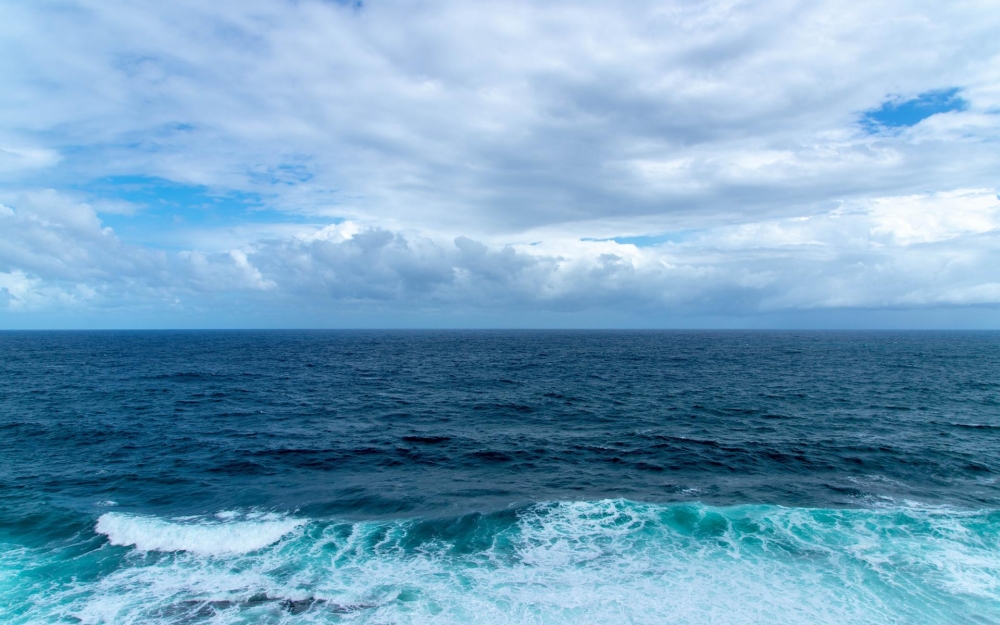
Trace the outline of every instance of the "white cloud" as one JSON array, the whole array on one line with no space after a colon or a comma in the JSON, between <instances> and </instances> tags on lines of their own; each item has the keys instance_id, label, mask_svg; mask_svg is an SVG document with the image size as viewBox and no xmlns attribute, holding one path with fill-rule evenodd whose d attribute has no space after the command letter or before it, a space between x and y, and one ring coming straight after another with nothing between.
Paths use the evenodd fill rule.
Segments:
<instances>
[{"instance_id":1,"label":"white cloud","mask_svg":"<svg viewBox=\"0 0 1000 625\"><path fill-rule=\"evenodd\" d=\"M0 281L9 311L77 307L97 309L183 301L194 310L220 304L215 295L229 292L226 303L232 310L278 302L314 312L369 305L413 315L415 320L436 310L532 312L601 310L644 314L715 314L750 315L786 310L977 305L1000 305L994 268L1000 260L1000 202L991 190L967 190L934 195L882 198L819 215L755 222L698 231L683 240L645 248L608 241L559 240L537 245L491 246L467 237L446 240L340 223L311 233L258 240L246 246L218 252L192 250L170 253L124 244L98 220L87 204L75 204L53 192L25 197L18 206L0 209ZM898 222L900 211L918 219Z\"/></svg>"},{"instance_id":2,"label":"white cloud","mask_svg":"<svg viewBox=\"0 0 1000 625\"><path fill-rule=\"evenodd\" d=\"M10 36L9 123L19 130L57 128L66 142L98 148L111 159L72 164L82 175L134 169L192 183L260 189L260 175L294 161L314 178L280 193L279 205L308 212L334 188L338 199L352 198L349 215L421 228L520 228L605 215L698 214L733 201L759 213L799 209L823 198L914 190L926 184L928 169L941 176L948 160L975 161L959 187L997 167L996 150L981 143L983 133L996 139L997 121L974 98L969 113L942 116L903 137L867 138L850 129L857 115L895 93L910 97L923 90L968 84L971 99L985 91L976 85L995 64L997 19L988 4L890 3L845 7L840 3L636 3L628 11L597 5L375 3L358 11L332 3L118 3L101 1L59 11L10 8L10 18L24 25ZM633 194L623 192L615 162L669 162L692 160L680 188L654 177L631 180ZM962 142L940 128L974 123L976 136ZM47 46L58 36L59 54Z\"/></svg>"},{"instance_id":3,"label":"white cloud","mask_svg":"<svg viewBox=\"0 0 1000 625\"><path fill-rule=\"evenodd\" d=\"M18 174L26 170L44 168L53 166L61 160L60 155L54 150L39 148L10 146L0 145L0 175Z\"/></svg>"},{"instance_id":4,"label":"white cloud","mask_svg":"<svg viewBox=\"0 0 1000 625\"><path fill-rule=\"evenodd\" d=\"M80 0L66 3L7 3L0 8L0 201L0 264L8 309L49 287L58 306L116 306L139 301L201 306L219 292L242 294L232 306L327 308L334 302L373 303L412 312L440 307L518 311L612 309L708 315L849 307L996 305L994 267L1000 210L994 189L1000 165L999 15L990 2L637 2L626 9L603 3L369 3L360 8L320 0L162 3ZM146 235L107 227L101 218L140 219L159 207L87 186L112 176L152 177L217 191L259 193L265 208L299 214L277 223L249 223L240 216L161 231L145 222ZM894 132L869 135L858 122L863 111L935 89L958 88L969 106ZM642 248L593 239L666 233L664 245Z\"/></svg>"},{"instance_id":5,"label":"white cloud","mask_svg":"<svg viewBox=\"0 0 1000 625\"><path fill-rule=\"evenodd\" d=\"M898 198L880 198L875 200L871 213L874 221L873 234L892 237L895 241L905 244L941 241L967 235L982 234L1000 229L1000 198L990 189L980 190L963 190L932 195L923 195Z\"/></svg>"}]
</instances>

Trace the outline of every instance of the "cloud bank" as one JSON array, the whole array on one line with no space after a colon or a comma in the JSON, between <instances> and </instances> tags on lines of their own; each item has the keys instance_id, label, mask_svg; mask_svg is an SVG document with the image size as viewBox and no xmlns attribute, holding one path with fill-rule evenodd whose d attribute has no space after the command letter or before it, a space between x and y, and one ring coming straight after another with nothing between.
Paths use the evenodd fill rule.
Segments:
<instances>
[{"instance_id":1,"label":"cloud bank","mask_svg":"<svg viewBox=\"0 0 1000 625\"><path fill-rule=\"evenodd\" d=\"M1000 303L1000 209L995 172L1000 171L1000 18L988 3L638 2L626 10L599 3L407 3L251 2L13 2L0 9L0 323L9 327L96 325L651 325L831 325L866 325L887 311L937 311L916 324L996 326Z\"/></svg>"}]
</instances>

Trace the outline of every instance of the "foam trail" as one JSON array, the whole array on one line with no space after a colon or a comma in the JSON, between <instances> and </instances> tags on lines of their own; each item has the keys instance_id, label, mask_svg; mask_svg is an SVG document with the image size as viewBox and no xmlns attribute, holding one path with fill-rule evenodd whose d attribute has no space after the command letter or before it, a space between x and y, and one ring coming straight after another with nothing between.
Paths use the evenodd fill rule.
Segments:
<instances>
[{"instance_id":1,"label":"foam trail","mask_svg":"<svg viewBox=\"0 0 1000 625\"><path fill-rule=\"evenodd\" d=\"M764 506L711 507L698 504L648 504L619 500L541 504L491 513L447 518L368 521L305 520L270 514L224 514L202 519L161 519L116 513L102 515L96 529L114 544L136 545L134 550L96 548L81 556L76 550L0 550L0 589L0 621L17 625L73 621L87 625L138 623L155 625L285 623L670 623L855 625L1000 623L1000 512L895 504L865 509L819 509ZM55 570L67 572L62 580L41 573Z\"/></svg>"},{"instance_id":2,"label":"foam trail","mask_svg":"<svg viewBox=\"0 0 1000 625\"><path fill-rule=\"evenodd\" d=\"M304 524L302 520L276 515L252 515L234 520L165 520L160 518L117 513L106 513L98 519L95 531L107 536L112 545L133 546L142 551L155 551L168 552L183 551L205 556L243 554L259 550L278 541L287 534ZM234 516L221 514L217 518L223 519Z\"/></svg>"}]
</instances>

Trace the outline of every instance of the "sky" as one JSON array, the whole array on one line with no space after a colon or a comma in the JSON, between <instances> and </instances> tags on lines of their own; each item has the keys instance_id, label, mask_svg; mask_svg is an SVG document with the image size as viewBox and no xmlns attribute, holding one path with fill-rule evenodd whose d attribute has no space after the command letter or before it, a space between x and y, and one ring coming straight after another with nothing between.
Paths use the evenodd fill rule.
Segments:
<instances>
[{"instance_id":1,"label":"sky","mask_svg":"<svg viewBox=\"0 0 1000 625\"><path fill-rule=\"evenodd\" d=\"M1000 328L1000 13L994 0L849 2L805 1L521 2L262 0L8 0L0 4L0 329L87 328Z\"/></svg>"}]
</instances>

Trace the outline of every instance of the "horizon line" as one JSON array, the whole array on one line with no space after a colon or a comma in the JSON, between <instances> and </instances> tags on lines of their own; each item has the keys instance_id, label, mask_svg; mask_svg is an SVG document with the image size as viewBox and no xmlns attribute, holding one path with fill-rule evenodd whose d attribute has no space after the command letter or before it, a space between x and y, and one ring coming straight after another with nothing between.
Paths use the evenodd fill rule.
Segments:
<instances>
[{"instance_id":1,"label":"horizon line","mask_svg":"<svg viewBox=\"0 0 1000 625\"><path fill-rule=\"evenodd\" d=\"M540 327L416 327L186 327L148 328L0 328L0 333L29 332L45 333L50 332L322 332L947 332L951 333L974 332L1000 333L999 328L952 328L942 327L896 328L865 327L861 328L841 327L810 327L798 328L776 327L750 328L715 327L575 327L568 328Z\"/></svg>"}]
</instances>

